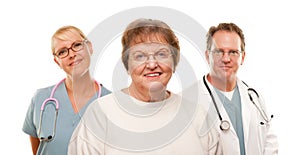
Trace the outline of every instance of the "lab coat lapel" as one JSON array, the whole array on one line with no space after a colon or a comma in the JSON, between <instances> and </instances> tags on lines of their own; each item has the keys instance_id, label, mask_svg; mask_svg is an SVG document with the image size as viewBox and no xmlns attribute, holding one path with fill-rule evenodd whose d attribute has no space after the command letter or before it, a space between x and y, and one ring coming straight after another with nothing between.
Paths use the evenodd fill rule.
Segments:
<instances>
[{"instance_id":1,"label":"lab coat lapel","mask_svg":"<svg viewBox=\"0 0 300 155\"><path fill-rule=\"evenodd\" d=\"M218 95L213 88L209 82L208 84L209 88L210 88L213 95L216 101L217 106L219 109L222 119L225 120L229 121L230 125L230 131L226 131L228 132L232 132L230 133L237 137L237 135L230 120L229 116L226 111L223 105L223 104L218 96ZM208 98L208 102L211 104L206 104L210 106L205 108L209 109L216 117L218 115L215 108L213 104L213 102L210 96L208 91L205 86L203 82L203 80L201 80L202 90L201 90ZM218 120L217 126L220 126L221 121L217 118ZM220 131L223 132L225 131Z\"/></svg>"},{"instance_id":2,"label":"lab coat lapel","mask_svg":"<svg viewBox=\"0 0 300 155\"><path fill-rule=\"evenodd\" d=\"M237 80L238 87L240 94L241 100L242 112L243 126L244 136L244 140L245 146L248 146L249 136L250 129L251 117L251 113L254 112L250 110L252 109L251 104L252 104L249 99L248 94L248 87L245 85L239 80ZM246 150L248 149L246 148L245 148Z\"/></svg>"}]
</instances>

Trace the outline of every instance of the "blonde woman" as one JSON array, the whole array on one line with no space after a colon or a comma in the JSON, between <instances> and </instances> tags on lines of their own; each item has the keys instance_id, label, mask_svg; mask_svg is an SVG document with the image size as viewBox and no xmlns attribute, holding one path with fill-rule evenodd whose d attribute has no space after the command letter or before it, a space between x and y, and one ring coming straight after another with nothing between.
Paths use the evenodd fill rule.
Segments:
<instances>
[{"instance_id":1,"label":"blonde woman","mask_svg":"<svg viewBox=\"0 0 300 155\"><path fill-rule=\"evenodd\" d=\"M66 73L66 77L56 84L45 88L38 89L32 99L23 126L23 131L30 136L30 140L32 148L33 154L37 154L62 155L67 154L67 146L70 138L82 115L87 107L91 102L99 97L110 93L111 92L94 80L91 76L89 71L90 61L90 57L93 52L92 45L91 43L80 29L73 26L64 26L57 30L52 37L52 53L54 57L54 62Z\"/></svg>"}]
</instances>

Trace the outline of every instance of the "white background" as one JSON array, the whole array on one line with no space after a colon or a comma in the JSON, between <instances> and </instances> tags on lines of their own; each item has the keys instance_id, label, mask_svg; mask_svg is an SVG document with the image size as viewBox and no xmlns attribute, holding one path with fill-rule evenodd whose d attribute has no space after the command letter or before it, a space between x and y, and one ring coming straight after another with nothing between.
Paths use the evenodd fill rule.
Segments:
<instances>
[{"instance_id":1,"label":"white background","mask_svg":"<svg viewBox=\"0 0 300 155\"><path fill-rule=\"evenodd\" d=\"M130 0L117 2L113 0L105 1L50 0L46 2L30 0L14 0L10 1L1 1L0 8L1 25L0 34L0 58L1 74L0 78L1 116L0 136L2 141L1 154L32 154L28 136L22 132L23 121L31 98L36 89L54 84L64 77L64 73L54 62L50 50L50 38L56 29L64 25L74 25L80 28L87 34L98 24L112 15L124 10L142 6L161 6L175 9L186 14L196 20L206 29L221 22L234 22L243 29L246 39L246 60L239 73L240 78L244 80L263 94L269 108L275 116L273 120L274 127L278 135L280 147L280 154L286 155L297 153L297 141L300 137L298 132L299 114L299 89L299 47L300 26L299 17L300 11L296 1L284 0L247 1L235 0L219 1L215 0L192 2L185 0L181 2L156 0ZM110 89L111 85L109 72L101 74L101 82ZM198 58L191 57L191 62L195 62L195 68L197 68L197 61L204 61L200 55ZM115 47L120 50L121 44L117 37ZM107 68L115 64L106 64ZM199 74L206 73L202 69ZM182 53L189 52L182 49Z\"/></svg>"}]
</instances>

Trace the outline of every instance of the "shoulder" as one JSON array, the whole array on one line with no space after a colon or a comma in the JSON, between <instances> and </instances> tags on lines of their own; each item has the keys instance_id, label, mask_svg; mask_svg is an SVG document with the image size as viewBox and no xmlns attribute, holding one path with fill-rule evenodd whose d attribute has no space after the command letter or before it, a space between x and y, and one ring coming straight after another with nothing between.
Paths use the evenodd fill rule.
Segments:
<instances>
[{"instance_id":1,"label":"shoulder","mask_svg":"<svg viewBox=\"0 0 300 155\"><path fill-rule=\"evenodd\" d=\"M242 89L246 89L246 90L250 87L247 82L242 80L238 78L237 79L237 83L238 87Z\"/></svg>"},{"instance_id":2,"label":"shoulder","mask_svg":"<svg viewBox=\"0 0 300 155\"><path fill-rule=\"evenodd\" d=\"M262 92L259 90L258 89L256 86L252 86L252 84L248 84L248 83L239 79L237 79L237 82L238 88L240 92L241 96L243 96L247 98L249 98L249 95L251 95L253 99L257 97L259 98L263 98Z\"/></svg>"},{"instance_id":3,"label":"shoulder","mask_svg":"<svg viewBox=\"0 0 300 155\"><path fill-rule=\"evenodd\" d=\"M213 127L218 119L217 117L218 115L212 110L216 110L207 107L207 104L204 104L202 103L204 99L206 101L204 102L209 102L208 100L203 98L204 97L198 94L196 97L191 97L187 98L184 96L176 95L179 99L181 103L181 108L183 108L186 114L187 113L189 117L190 118L191 118L193 126L194 126L200 136L209 133L210 131Z\"/></svg>"},{"instance_id":4,"label":"shoulder","mask_svg":"<svg viewBox=\"0 0 300 155\"><path fill-rule=\"evenodd\" d=\"M37 89L35 94L41 95L39 94L46 94L44 93L49 94L50 94L55 85L50 85L52 86L49 86Z\"/></svg>"},{"instance_id":5,"label":"shoulder","mask_svg":"<svg viewBox=\"0 0 300 155\"><path fill-rule=\"evenodd\" d=\"M32 102L35 103L37 103L44 102L42 101L50 97L52 89L53 89L55 85L50 85L52 86L49 86L42 88L37 89L34 94L32 98Z\"/></svg>"},{"instance_id":6,"label":"shoulder","mask_svg":"<svg viewBox=\"0 0 300 155\"><path fill-rule=\"evenodd\" d=\"M112 93L108 93L110 94L103 95L102 94L100 98L98 98L91 103L87 108L85 112L84 118L85 117L92 117L89 115L93 115L93 117L99 115L105 110L102 110L107 108L105 107L112 105L114 101L114 94Z\"/></svg>"}]
</instances>

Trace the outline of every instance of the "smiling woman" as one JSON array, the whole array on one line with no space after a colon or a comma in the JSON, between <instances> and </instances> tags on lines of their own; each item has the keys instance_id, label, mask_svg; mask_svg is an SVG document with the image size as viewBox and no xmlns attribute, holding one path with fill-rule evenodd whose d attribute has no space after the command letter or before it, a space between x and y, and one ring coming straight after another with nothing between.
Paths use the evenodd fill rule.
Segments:
<instances>
[{"instance_id":1,"label":"smiling woman","mask_svg":"<svg viewBox=\"0 0 300 155\"><path fill-rule=\"evenodd\" d=\"M128 88L123 90L124 92L129 94L137 99L142 101L149 102L161 101L170 96L170 92L166 90L167 85L172 75L179 60L179 53L180 49L178 40L174 33L170 29L166 24L162 22L157 20L145 19L140 19L133 22L129 25L123 34L122 43L123 45L122 60L127 70L129 75L131 76L132 82Z\"/></svg>"},{"instance_id":2,"label":"smiling woman","mask_svg":"<svg viewBox=\"0 0 300 155\"><path fill-rule=\"evenodd\" d=\"M52 37L52 51L55 63L65 72L66 78L62 80L58 84L37 90L31 101L23 126L23 131L29 135L33 153L38 155L43 154L67 154L67 146L72 133L79 121L87 106L95 99L111 92L97 83L91 76L89 70L90 60L90 56L93 51L91 42L89 42L81 30L73 26L64 26L57 30Z\"/></svg>"},{"instance_id":3,"label":"smiling woman","mask_svg":"<svg viewBox=\"0 0 300 155\"><path fill-rule=\"evenodd\" d=\"M132 81L128 87L115 92L104 98L98 100L90 105L73 135L70 141L68 154L84 154L88 152L91 154L119 154L125 155L134 153L137 154L192 154L215 154L218 150L218 140L216 130L209 130L203 135L199 134L206 114L200 106L196 106L189 102L183 99L178 95L166 89L169 81L174 73L179 60L180 50L178 38L167 24L159 20L145 19L137 19L129 24L123 34L122 41L123 48L122 53L122 61Z\"/></svg>"},{"instance_id":4,"label":"smiling woman","mask_svg":"<svg viewBox=\"0 0 300 155\"><path fill-rule=\"evenodd\" d=\"M140 100L147 102L151 102L160 101L166 98L166 96L169 96L169 92L165 91L167 84L172 76L173 68L173 61L171 57L171 53L168 46L164 47L164 44L160 43L142 43L135 45L128 51L129 56L128 67L128 72L131 76L132 82L127 90L126 89L123 91L130 93L134 97Z\"/></svg>"},{"instance_id":5,"label":"smiling woman","mask_svg":"<svg viewBox=\"0 0 300 155\"><path fill-rule=\"evenodd\" d=\"M203 61L198 48L189 50L183 43L187 41L187 45L204 43L205 33L198 33L202 24L203 29L208 30L210 25L226 21L235 22L244 28L247 39L247 58L239 72L240 77L244 79L249 85L254 87L264 94L265 100L271 105L267 108L276 115L272 123L278 132L280 147L280 154L298 154L297 144L299 137L297 124L298 118L294 115L299 112L300 104L296 104L299 94L295 89L300 87L299 62L300 54L296 47L299 43L300 25L298 21L300 10L297 1L288 0L268 1L245 1L241 4L239 0L219 1L176 1L172 0L160 1L138 1L134 0L122 1L102 1L100 6L99 1L89 0L79 3L67 0L37 1L31 0L27 1L17 0L15 1L1 1L0 9L1 15L1 44L2 58L0 62L1 66L1 96L4 110L0 113L2 124L9 125L1 128L2 136L7 144L12 144L1 148L0 154L30 154L31 150L29 146L28 135L24 134L21 130L30 99L36 89L47 85L56 83L64 77L65 73L54 63L49 51L49 38L56 29L62 25L71 24L79 26L84 32L88 32L88 38L93 44L94 55L91 57L97 59L97 74L93 77L108 88L117 90L127 85L126 71L120 62L115 72L122 72L122 76L114 76L114 67L118 63L112 58L105 59L105 54L114 57L120 55L121 48L119 36L115 39L116 34L111 33L115 31L119 33L119 27L125 29L121 23L128 24L127 19L132 20L133 17L150 17L164 20L176 31L180 41L181 53L181 59L172 78L181 78L177 75L185 55L194 50L196 54L186 58L190 62L195 59L195 73L200 80L207 71L207 64ZM100 61L96 53L102 50L98 46L108 42L105 38L106 32L110 34L109 38L117 40L111 43L111 51L102 53ZM192 23L185 20L177 14L172 13L166 9L172 9L182 13L198 22L194 28ZM96 26L111 21L105 28L101 27L100 34L95 33ZM167 85L172 92L177 92L181 87L175 90L172 88L177 82L172 83L172 79ZM164 12L148 6L157 6L165 9ZM199 42L190 36L187 34L192 34L195 38L199 38ZM193 81L188 78L183 84ZM173 20L178 22L178 26L174 24ZM180 37L180 33L188 37ZM117 14L117 18L110 18ZM136 9L144 11L131 11ZM118 79L112 84L113 79ZM92 76L94 71L90 69ZM134 12L129 15L129 11ZM95 34L94 39L91 34ZM117 54L111 52L119 52Z\"/></svg>"}]
</instances>

